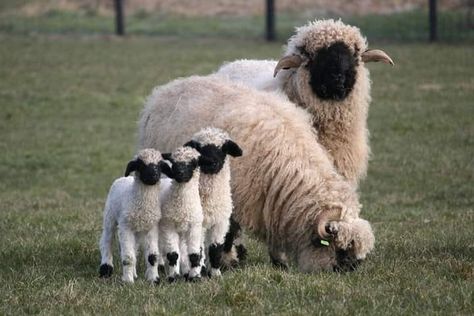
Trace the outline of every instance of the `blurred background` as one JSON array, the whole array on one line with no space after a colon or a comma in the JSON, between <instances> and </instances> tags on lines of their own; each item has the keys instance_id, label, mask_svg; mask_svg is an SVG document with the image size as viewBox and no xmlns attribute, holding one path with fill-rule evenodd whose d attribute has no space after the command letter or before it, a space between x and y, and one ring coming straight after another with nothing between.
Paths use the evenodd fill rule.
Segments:
<instances>
[{"instance_id":1,"label":"blurred background","mask_svg":"<svg viewBox=\"0 0 474 316\"><path fill-rule=\"evenodd\" d=\"M0 4L0 31L15 33L108 34L114 32L115 2L122 2L126 33L136 35L176 35L188 37L199 36L213 37L214 36L248 38L260 38L266 35L266 16L269 3L273 3L275 15L275 30L277 39L286 40L294 27L314 18L341 18L346 22L359 26L367 37L371 39L414 41L426 40L430 37L429 3L433 3L437 10L436 18L438 39L445 41L474 41L474 0L305 0L167 0L2 0Z\"/></svg>"}]
</instances>

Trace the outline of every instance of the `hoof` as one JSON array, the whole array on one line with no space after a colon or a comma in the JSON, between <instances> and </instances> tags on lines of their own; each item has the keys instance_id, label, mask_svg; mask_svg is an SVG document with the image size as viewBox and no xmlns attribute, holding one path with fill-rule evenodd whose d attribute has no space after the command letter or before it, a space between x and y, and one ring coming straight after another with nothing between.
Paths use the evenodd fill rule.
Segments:
<instances>
[{"instance_id":1,"label":"hoof","mask_svg":"<svg viewBox=\"0 0 474 316\"><path fill-rule=\"evenodd\" d=\"M153 285L157 286L158 285L162 282L161 281L159 277L156 277L154 281L153 280Z\"/></svg>"},{"instance_id":2,"label":"hoof","mask_svg":"<svg viewBox=\"0 0 474 316\"><path fill-rule=\"evenodd\" d=\"M177 282L177 277L173 277L171 276L167 278L168 283L173 283Z\"/></svg>"},{"instance_id":3,"label":"hoof","mask_svg":"<svg viewBox=\"0 0 474 316\"><path fill-rule=\"evenodd\" d=\"M111 265L107 264L102 264L99 269L99 277L102 278L107 278L111 277L111 276L113 272L113 268Z\"/></svg>"},{"instance_id":4,"label":"hoof","mask_svg":"<svg viewBox=\"0 0 474 316\"><path fill-rule=\"evenodd\" d=\"M208 272L206 266L202 266L201 269L201 275L202 277L206 277L208 276Z\"/></svg>"},{"instance_id":5,"label":"hoof","mask_svg":"<svg viewBox=\"0 0 474 316\"><path fill-rule=\"evenodd\" d=\"M201 281L201 277L200 276L190 277L188 276L185 278L186 282L195 283L199 282Z\"/></svg>"}]
</instances>

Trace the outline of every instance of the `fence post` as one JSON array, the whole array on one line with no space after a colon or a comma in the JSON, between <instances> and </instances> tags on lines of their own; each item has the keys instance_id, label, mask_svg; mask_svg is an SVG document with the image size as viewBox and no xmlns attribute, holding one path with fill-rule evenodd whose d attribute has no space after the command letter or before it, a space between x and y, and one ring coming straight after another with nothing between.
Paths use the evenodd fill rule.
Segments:
<instances>
[{"instance_id":1,"label":"fence post","mask_svg":"<svg viewBox=\"0 0 474 316\"><path fill-rule=\"evenodd\" d=\"M266 40L269 41L274 41L275 39L275 19L274 8L275 10L274 4L274 0L266 0Z\"/></svg>"},{"instance_id":2,"label":"fence post","mask_svg":"<svg viewBox=\"0 0 474 316\"><path fill-rule=\"evenodd\" d=\"M124 0L114 0L115 7L116 27L116 34L122 37L125 33L124 27L124 23L123 4Z\"/></svg>"},{"instance_id":3,"label":"fence post","mask_svg":"<svg viewBox=\"0 0 474 316\"><path fill-rule=\"evenodd\" d=\"M437 41L438 37L437 30L437 1L435 0L429 0L429 21L430 33L429 38L430 42L434 42Z\"/></svg>"}]
</instances>

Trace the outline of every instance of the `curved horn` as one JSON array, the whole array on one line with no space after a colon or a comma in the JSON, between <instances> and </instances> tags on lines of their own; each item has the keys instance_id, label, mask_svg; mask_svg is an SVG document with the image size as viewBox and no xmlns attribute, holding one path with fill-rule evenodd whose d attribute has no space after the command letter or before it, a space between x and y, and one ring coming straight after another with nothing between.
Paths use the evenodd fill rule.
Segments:
<instances>
[{"instance_id":1,"label":"curved horn","mask_svg":"<svg viewBox=\"0 0 474 316\"><path fill-rule=\"evenodd\" d=\"M393 66L394 64L393 60L387 55L384 51L376 49L372 49L374 50L367 50L361 54L362 60L364 62L377 62L381 61L385 63L389 64Z\"/></svg>"},{"instance_id":2,"label":"curved horn","mask_svg":"<svg viewBox=\"0 0 474 316\"><path fill-rule=\"evenodd\" d=\"M286 56L280 59L277 64L274 71L273 77L276 77L277 73L282 69L287 69L299 67L303 61L302 57L298 55L289 55L291 56Z\"/></svg>"},{"instance_id":3,"label":"curved horn","mask_svg":"<svg viewBox=\"0 0 474 316\"><path fill-rule=\"evenodd\" d=\"M317 227L317 231L318 235L322 238L326 238L330 236L330 233L326 231L326 226L330 220L339 220L341 216L342 211L340 207L332 207L332 208L324 210L318 215L316 219Z\"/></svg>"}]
</instances>

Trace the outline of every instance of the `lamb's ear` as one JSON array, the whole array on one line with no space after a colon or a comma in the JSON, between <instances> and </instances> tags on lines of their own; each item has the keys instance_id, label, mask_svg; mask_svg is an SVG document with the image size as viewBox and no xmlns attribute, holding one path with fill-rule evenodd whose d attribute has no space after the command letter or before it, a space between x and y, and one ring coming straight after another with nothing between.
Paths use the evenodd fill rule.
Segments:
<instances>
[{"instance_id":1,"label":"lamb's ear","mask_svg":"<svg viewBox=\"0 0 474 316\"><path fill-rule=\"evenodd\" d=\"M172 171L172 170L168 164L162 161L158 164L160 164L160 169L162 173L163 173L170 178L174 179L174 175Z\"/></svg>"},{"instance_id":2,"label":"lamb's ear","mask_svg":"<svg viewBox=\"0 0 474 316\"><path fill-rule=\"evenodd\" d=\"M125 173L125 177L129 176L131 172L138 170L138 166L139 164L137 159L130 161L127 165Z\"/></svg>"},{"instance_id":3,"label":"lamb's ear","mask_svg":"<svg viewBox=\"0 0 474 316\"><path fill-rule=\"evenodd\" d=\"M171 155L173 154L170 153L163 153L161 154L163 159L170 161L172 161Z\"/></svg>"},{"instance_id":4,"label":"lamb's ear","mask_svg":"<svg viewBox=\"0 0 474 316\"><path fill-rule=\"evenodd\" d=\"M226 154L228 154L234 157L237 157L242 156L242 150L236 143L231 140L227 140L222 147L222 151Z\"/></svg>"},{"instance_id":5,"label":"lamb's ear","mask_svg":"<svg viewBox=\"0 0 474 316\"><path fill-rule=\"evenodd\" d=\"M200 143L197 142L193 140L191 140L184 144L184 146L187 146L195 149L199 151L200 151L201 147Z\"/></svg>"},{"instance_id":6,"label":"lamb's ear","mask_svg":"<svg viewBox=\"0 0 474 316\"><path fill-rule=\"evenodd\" d=\"M273 77L276 77L277 73L282 69L286 69L295 68L299 67L303 61L302 57L298 55L289 55L291 56L286 56L280 59L277 64L274 71Z\"/></svg>"}]
</instances>

